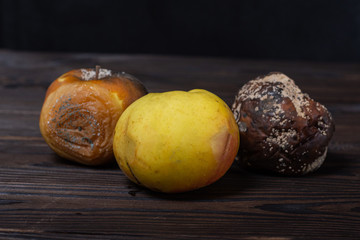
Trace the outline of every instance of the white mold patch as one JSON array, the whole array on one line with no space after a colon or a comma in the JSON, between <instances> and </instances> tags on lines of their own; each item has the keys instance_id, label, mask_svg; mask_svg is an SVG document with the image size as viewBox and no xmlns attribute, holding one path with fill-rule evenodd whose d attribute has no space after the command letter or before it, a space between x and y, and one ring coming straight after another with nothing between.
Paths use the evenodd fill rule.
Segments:
<instances>
[{"instance_id":1,"label":"white mold patch","mask_svg":"<svg viewBox=\"0 0 360 240\"><path fill-rule=\"evenodd\" d=\"M81 78L86 81L93 80L95 80L96 78L96 70L94 69L81 69ZM100 68L99 71L97 79L101 79L111 76L112 74L111 70Z\"/></svg>"}]
</instances>

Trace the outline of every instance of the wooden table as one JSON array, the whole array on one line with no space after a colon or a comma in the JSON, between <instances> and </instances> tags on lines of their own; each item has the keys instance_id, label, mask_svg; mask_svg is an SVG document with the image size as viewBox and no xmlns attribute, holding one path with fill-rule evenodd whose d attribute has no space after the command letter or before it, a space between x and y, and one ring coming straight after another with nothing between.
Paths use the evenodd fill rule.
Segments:
<instances>
[{"instance_id":1,"label":"wooden table","mask_svg":"<svg viewBox=\"0 0 360 240\"><path fill-rule=\"evenodd\" d=\"M266 61L170 56L38 53L29 53L0 50L0 239L229 239L360 239L360 64L340 63ZM237 91L245 82L258 76L273 71L283 72L294 79L303 91L328 107L336 121L336 131L329 147L328 156L324 164L316 173L301 177L281 177L251 172L234 165L221 180L212 185L196 191L180 194L161 194L133 185L122 173L116 164L104 167L87 167L64 160L54 154L41 137L38 126L39 115L46 89L53 80L63 73L75 68L92 67L97 64L118 71L124 71L139 77L151 92L203 88L213 92L231 104Z\"/></svg>"}]
</instances>

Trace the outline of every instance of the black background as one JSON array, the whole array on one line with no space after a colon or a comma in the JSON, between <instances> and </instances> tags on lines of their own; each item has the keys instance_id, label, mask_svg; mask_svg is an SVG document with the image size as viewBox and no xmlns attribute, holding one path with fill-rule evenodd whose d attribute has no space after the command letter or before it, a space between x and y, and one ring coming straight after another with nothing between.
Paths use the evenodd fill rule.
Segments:
<instances>
[{"instance_id":1,"label":"black background","mask_svg":"<svg viewBox=\"0 0 360 240\"><path fill-rule=\"evenodd\" d=\"M360 61L360 1L328 1L324 0L306 1L295 0L291 1L281 0L269 1L203 0L193 1L137 0L120 1L110 0L55 0L51 1L21 0L0 0L0 48L30 51L53 51L116 53L164 54L181 55L214 56L250 59L286 59L324 61Z\"/></svg>"}]
</instances>

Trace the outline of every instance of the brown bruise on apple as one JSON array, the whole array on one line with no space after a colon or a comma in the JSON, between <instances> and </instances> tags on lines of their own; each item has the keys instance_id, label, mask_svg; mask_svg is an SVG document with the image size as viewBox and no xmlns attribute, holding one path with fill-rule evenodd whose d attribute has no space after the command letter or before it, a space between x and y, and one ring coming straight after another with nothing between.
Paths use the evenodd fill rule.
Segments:
<instances>
[{"instance_id":1,"label":"brown bruise on apple","mask_svg":"<svg viewBox=\"0 0 360 240\"><path fill-rule=\"evenodd\" d=\"M235 159L240 142L239 134L237 130L237 125L234 119L228 121L228 124L225 124L223 128L210 139L210 143L213 154L217 165L217 169L213 177L210 179L208 184L216 181L223 176L230 167Z\"/></svg>"},{"instance_id":2,"label":"brown bruise on apple","mask_svg":"<svg viewBox=\"0 0 360 240\"><path fill-rule=\"evenodd\" d=\"M42 128L50 146L61 156L89 165L95 165L103 161L107 161L112 158L113 154L111 149L112 139L112 129L114 129L116 122L123 110L121 104L115 104L109 100L104 89L88 89L92 86L80 86L74 87L66 85L61 87L60 91L68 94L59 96L55 93L49 96L49 106L50 111L46 112L44 118L47 120ZM79 95L75 93L78 91L87 92L87 94Z\"/></svg>"}]
</instances>

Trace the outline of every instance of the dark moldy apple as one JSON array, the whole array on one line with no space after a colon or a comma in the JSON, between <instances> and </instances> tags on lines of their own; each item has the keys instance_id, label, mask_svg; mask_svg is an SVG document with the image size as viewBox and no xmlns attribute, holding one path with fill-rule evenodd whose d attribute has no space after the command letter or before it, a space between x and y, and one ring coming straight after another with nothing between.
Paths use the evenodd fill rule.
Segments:
<instances>
[{"instance_id":1,"label":"dark moldy apple","mask_svg":"<svg viewBox=\"0 0 360 240\"><path fill-rule=\"evenodd\" d=\"M238 155L239 161L246 166L253 169L276 173L284 175L303 175L314 171L319 168L324 161L326 157L329 142L333 134L335 127L330 113L324 106L310 98L307 94L302 93L299 88L292 79L281 73L271 73L263 77L260 77L245 84L239 91L232 106L232 110L239 126L241 143Z\"/></svg>"},{"instance_id":2,"label":"dark moldy apple","mask_svg":"<svg viewBox=\"0 0 360 240\"><path fill-rule=\"evenodd\" d=\"M113 132L118 119L124 110L133 102L147 93L145 87L134 77L125 73L114 73L110 70L104 69L97 66L95 69L76 69L62 75L51 84L47 90L43 106L41 112L39 124L42 135L49 146L59 155L67 159L88 165L98 165L107 163L114 159L112 147Z\"/></svg>"}]
</instances>

